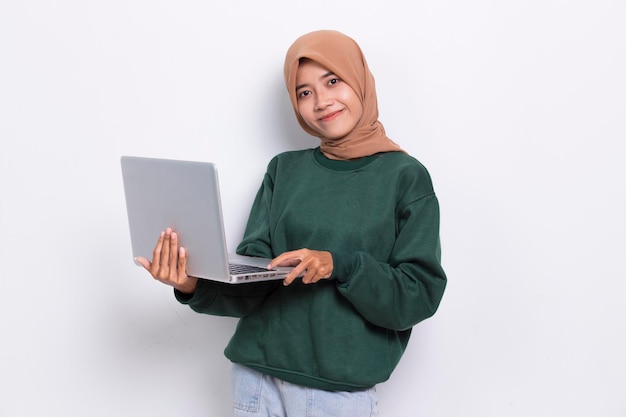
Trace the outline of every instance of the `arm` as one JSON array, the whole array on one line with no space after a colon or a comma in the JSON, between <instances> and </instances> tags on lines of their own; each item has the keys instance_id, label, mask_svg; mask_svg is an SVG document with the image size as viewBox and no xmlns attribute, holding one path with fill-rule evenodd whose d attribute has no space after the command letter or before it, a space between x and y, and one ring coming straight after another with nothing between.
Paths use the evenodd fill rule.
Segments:
<instances>
[{"instance_id":1,"label":"arm","mask_svg":"<svg viewBox=\"0 0 626 417\"><path fill-rule=\"evenodd\" d=\"M331 278L336 279L338 289L369 322L382 327L397 330L404 330L433 315L437 309L443 295L447 279L440 263L439 220L439 207L435 195L431 194L407 205L400 214L397 238L387 263L379 262L365 252L346 254L333 253L335 267Z\"/></svg>"},{"instance_id":2,"label":"arm","mask_svg":"<svg viewBox=\"0 0 626 417\"><path fill-rule=\"evenodd\" d=\"M193 294L185 294L175 289L175 296L180 303L189 305L191 309L199 313L209 314L221 316L240 317L245 316L260 305L271 291L278 285L276 281L270 281L254 283L238 284L228 284L205 280L199 280L196 290Z\"/></svg>"},{"instance_id":3,"label":"arm","mask_svg":"<svg viewBox=\"0 0 626 417\"><path fill-rule=\"evenodd\" d=\"M236 250L237 254L265 258L272 258L275 256L272 251L269 221L272 202L274 182L269 170L273 165L275 161L272 161L254 200L249 216L243 238Z\"/></svg>"}]
</instances>

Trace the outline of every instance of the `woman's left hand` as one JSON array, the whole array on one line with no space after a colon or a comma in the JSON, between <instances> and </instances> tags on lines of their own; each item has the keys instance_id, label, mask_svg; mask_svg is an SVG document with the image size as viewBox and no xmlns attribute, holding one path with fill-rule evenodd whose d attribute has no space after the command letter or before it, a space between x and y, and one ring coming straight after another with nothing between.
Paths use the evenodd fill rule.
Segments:
<instances>
[{"instance_id":1,"label":"woman's left hand","mask_svg":"<svg viewBox=\"0 0 626 417\"><path fill-rule=\"evenodd\" d=\"M305 284L315 283L322 279L329 279L333 271L333 259L331 253L327 251L317 251L304 248L298 250L285 252L272 260L268 267L270 269L279 266L283 267L290 266L295 267L284 280L283 283L286 286L290 285L298 276L302 276L302 282Z\"/></svg>"}]
</instances>

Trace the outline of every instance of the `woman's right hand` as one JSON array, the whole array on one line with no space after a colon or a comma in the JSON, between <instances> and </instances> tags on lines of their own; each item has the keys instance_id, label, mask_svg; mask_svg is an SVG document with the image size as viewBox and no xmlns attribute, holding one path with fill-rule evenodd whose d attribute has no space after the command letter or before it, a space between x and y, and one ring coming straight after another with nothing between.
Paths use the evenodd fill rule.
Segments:
<instances>
[{"instance_id":1,"label":"woman's right hand","mask_svg":"<svg viewBox=\"0 0 626 417\"><path fill-rule=\"evenodd\" d=\"M153 252L152 262L143 257L137 257L135 260L140 264L151 274L153 278L163 283L171 286L183 293L190 294L194 293L197 286L198 278L188 276L186 272L186 252L183 247L179 247L179 243L177 233L173 232L171 228L168 228L161 233Z\"/></svg>"}]
</instances>

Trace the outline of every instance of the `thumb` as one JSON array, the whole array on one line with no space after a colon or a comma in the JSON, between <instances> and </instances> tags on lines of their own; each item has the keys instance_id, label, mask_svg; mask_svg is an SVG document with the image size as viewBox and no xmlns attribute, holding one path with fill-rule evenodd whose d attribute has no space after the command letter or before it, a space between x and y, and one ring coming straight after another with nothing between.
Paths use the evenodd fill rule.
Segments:
<instances>
[{"instance_id":1,"label":"thumb","mask_svg":"<svg viewBox=\"0 0 626 417\"><path fill-rule=\"evenodd\" d=\"M144 268L149 271L151 266L151 262L145 258L143 257L136 257L135 259L134 257L135 264Z\"/></svg>"}]
</instances>

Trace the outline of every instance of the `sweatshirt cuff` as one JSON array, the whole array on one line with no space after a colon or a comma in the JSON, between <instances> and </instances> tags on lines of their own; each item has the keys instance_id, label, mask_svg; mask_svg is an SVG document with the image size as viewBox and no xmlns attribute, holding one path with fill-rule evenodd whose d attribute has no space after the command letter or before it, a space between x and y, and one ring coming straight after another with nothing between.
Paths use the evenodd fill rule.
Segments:
<instances>
[{"instance_id":1,"label":"sweatshirt cuff","mask_svg":"<svg viewBox=\"0 0 626 417\"><path fill-rule=\"evenodd\" d=\"M174 293L176 300L182 304L189 304L194 297L202 287L206 285L206 280L202 279L198 279L197 286L195 292L191 294L183 293L176 289L174 289Z\"/></svg>"},{"instance_id":2,"label":"sweatshirt cuff","mask_svg":"<svg viewBox=\"0 0 626 417\"><path fill-rule=\"evenodd\" d=\"M176 300L182 304L189 304L190 300L192 299L195 293L189 294L183 293L176 289L174 289L174 293Z\"/></svg>"},{"instance_id":3,"label":"sweatshirt cuff","mask_svg":"<svg viewBox=\"0 0 626 417\"><path fill-rule=\"evenodd\" d=\"M336 252L331 252L333 260L333 271L331 275L330 279L334 279L342 283L347 283L349 280L355 268L355 261L354 256L346 253Z\"/></svg>"}]
</instances>

